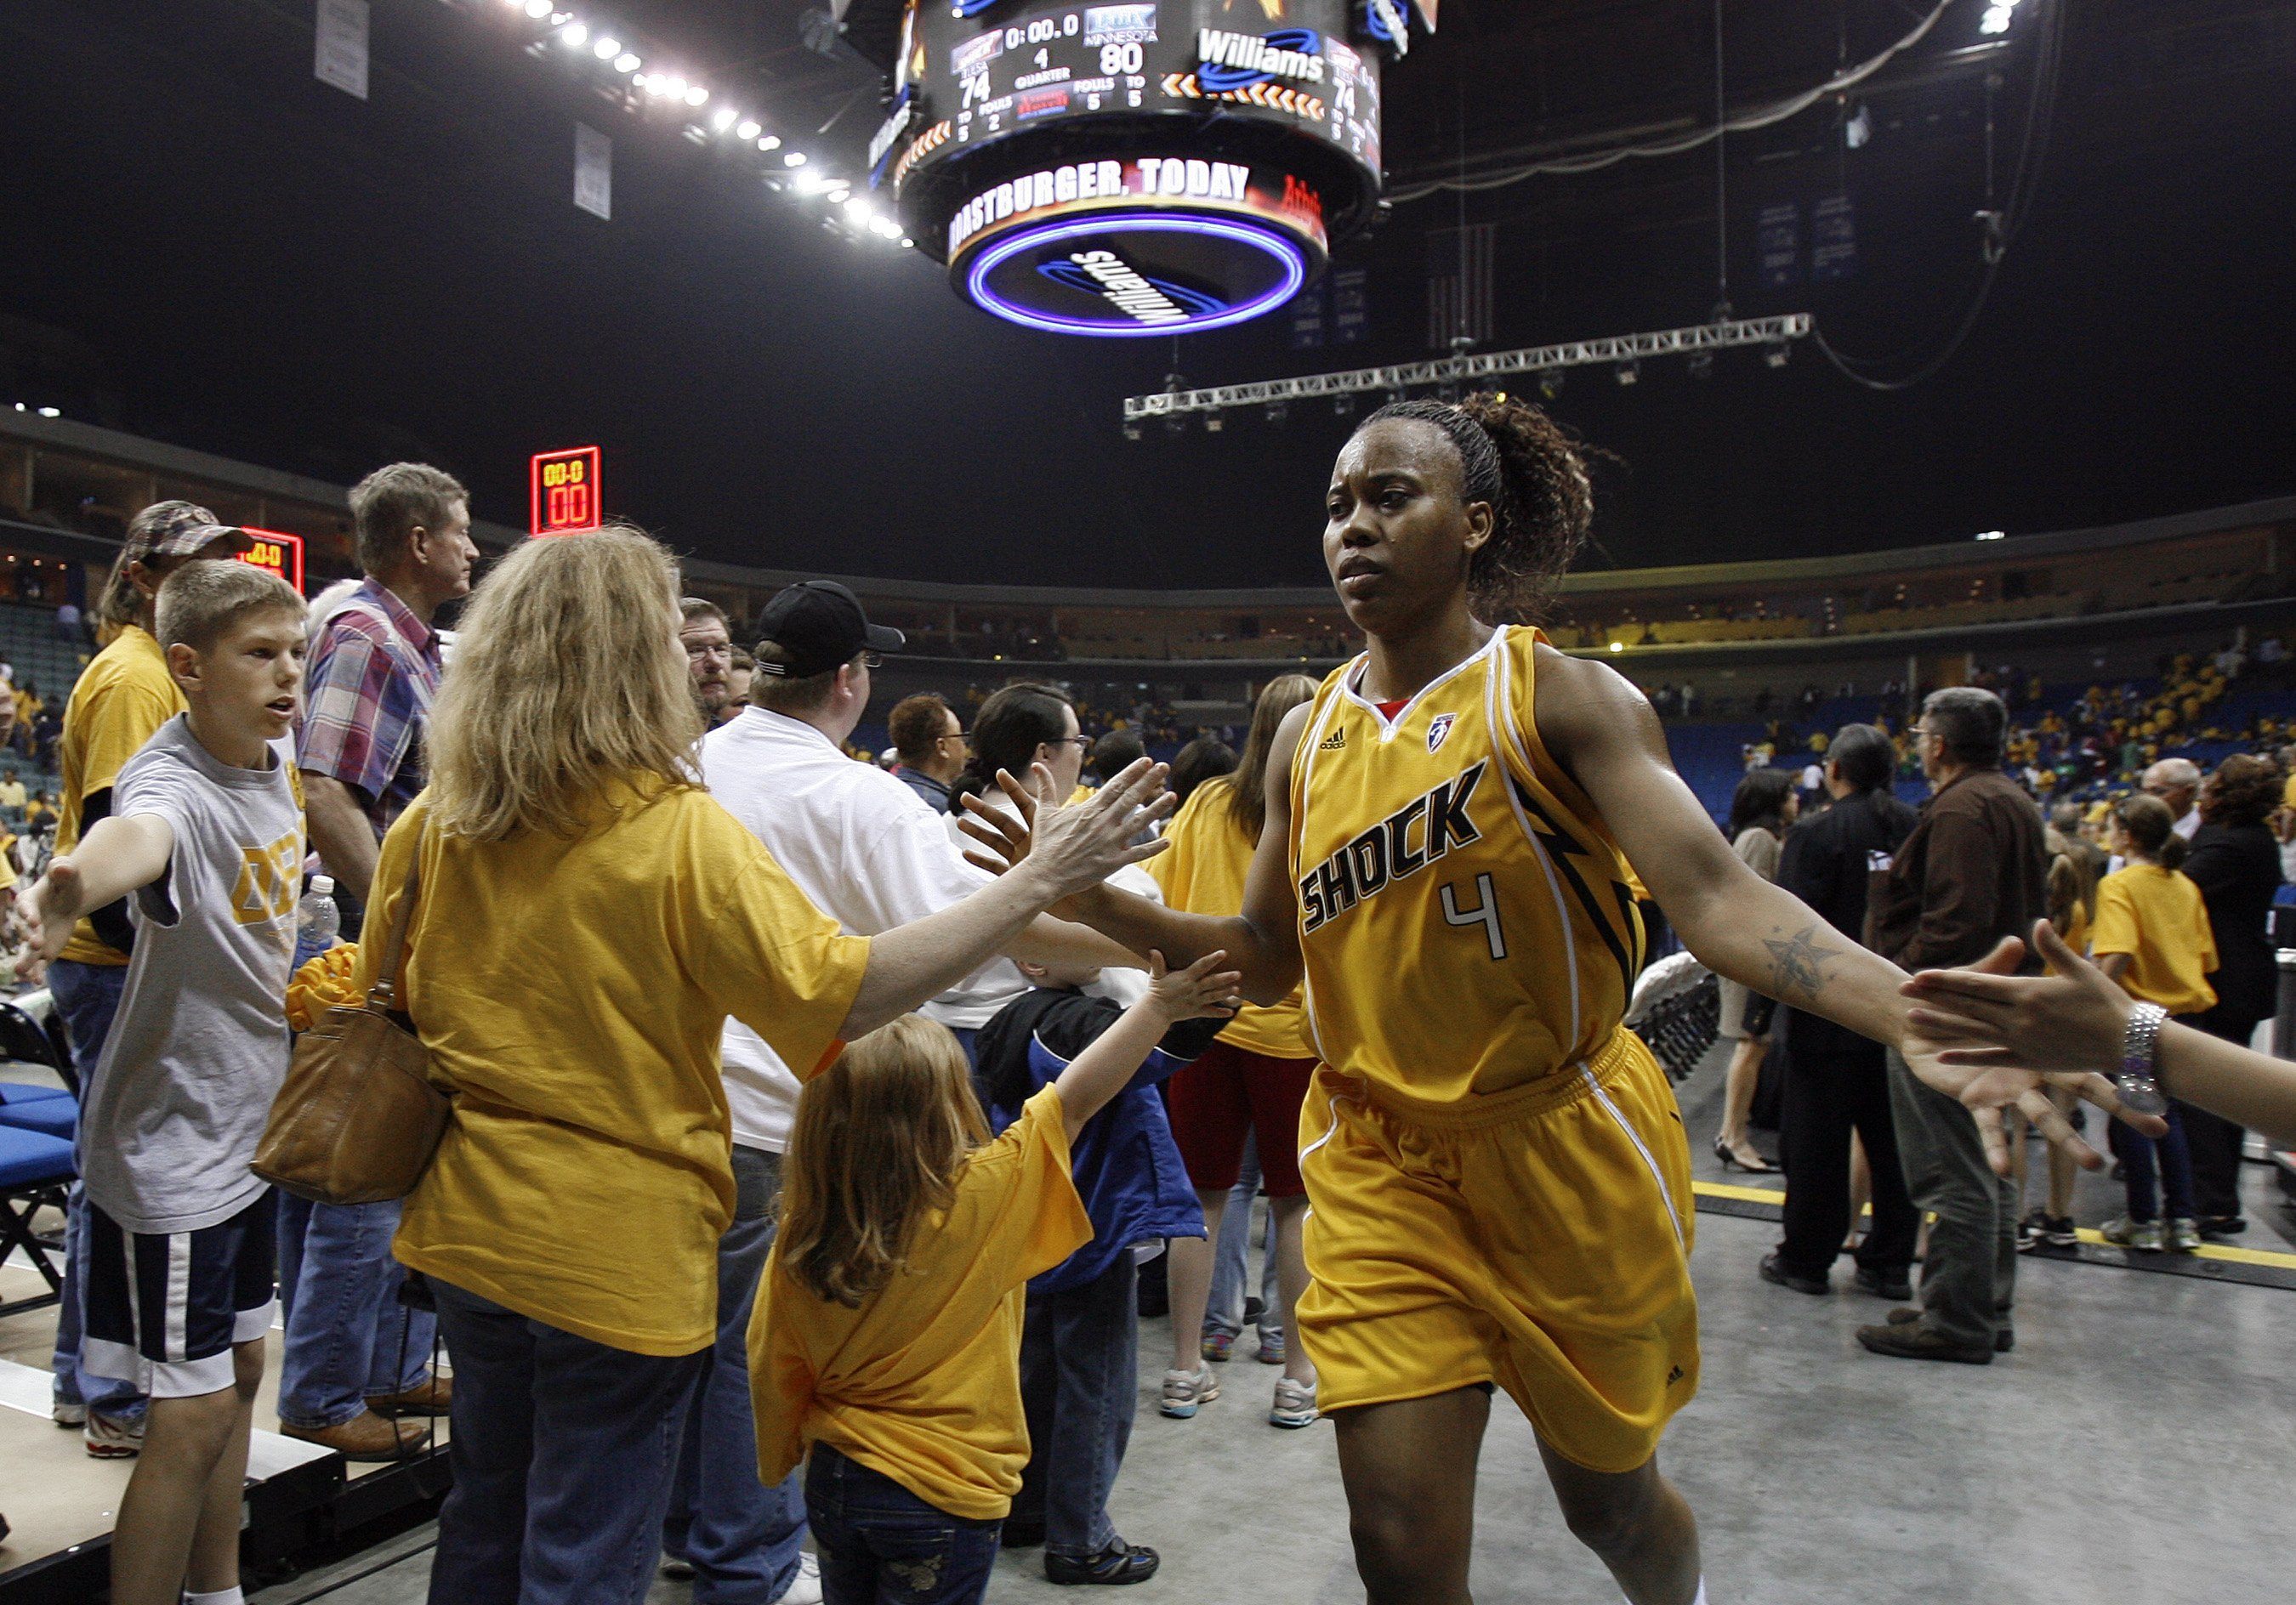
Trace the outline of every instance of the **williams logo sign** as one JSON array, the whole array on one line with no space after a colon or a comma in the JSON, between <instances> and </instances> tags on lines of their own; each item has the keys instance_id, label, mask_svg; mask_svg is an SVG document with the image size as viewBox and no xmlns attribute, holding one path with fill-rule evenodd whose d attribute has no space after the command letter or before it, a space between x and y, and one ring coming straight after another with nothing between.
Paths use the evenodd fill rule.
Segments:
<instances>
[{"instance_id":1,"label":"williams logo sign","mask_svg":"<svg viewBox=\"0 0 2296 1605\"><path fill-rule=\"evenodd\" d=\"M1199 32L1200 79L1207 93L1223 93L1279 78L1319 84L1325 80L1326 68L1321 35L1308 29L1287 29L1260 36L1206 28Z\"/></svg>"}]
</instances>

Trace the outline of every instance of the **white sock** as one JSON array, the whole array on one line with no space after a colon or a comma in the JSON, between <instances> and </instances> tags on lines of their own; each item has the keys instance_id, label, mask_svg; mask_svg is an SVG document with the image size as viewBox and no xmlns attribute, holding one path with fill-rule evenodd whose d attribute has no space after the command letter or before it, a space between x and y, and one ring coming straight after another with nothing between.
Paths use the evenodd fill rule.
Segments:
<instances>
[{"instance_id":1,"label":"white sock","mask_svg":"<svg viewBox=\"0 0 2296 1605\"><path fill-rule=\"evenodd\" d=\"M1689 1605L1709 1605L1705 1583L1702 1574L1696 1593Z\"/></svg>"},{"instance_id":2,"label":"white sock","mask_svg":"<svg viewBox=\"0 0 2296 1605\"><path fill-rule=\"evenodd\" d=\"M245 1605L245 1597L242 1587L235 1585L228 1589L207 1593L184 1592L182 1597L183 1605Z\"/></svg>"}]
</instances>

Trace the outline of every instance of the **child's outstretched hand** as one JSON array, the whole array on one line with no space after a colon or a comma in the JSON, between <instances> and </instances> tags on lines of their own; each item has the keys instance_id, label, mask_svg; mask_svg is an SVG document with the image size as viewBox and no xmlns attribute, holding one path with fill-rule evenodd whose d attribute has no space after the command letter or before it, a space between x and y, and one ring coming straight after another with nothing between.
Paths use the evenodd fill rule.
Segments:
<instances>
[{"instance_id":1,"label":"child's outstretched hand","mask_svg":"<svg viewBox=\"0 0 2296 1605\"><path fill-rule=\"evenodd\" d=\"M43 875L18 903L12 917L26 944L40 961L53 961L65 948L82 910L83 892L79 871L70 856L53 859Z\"/></svg>"},{"instance_id":2,"label":"child's outstretched hand","mask_svg":"<svg viewBox=\"0 0 2296 1605\"><path fill-rule=\"evenodd\" d=\"M1231 1019L1243 1002L1236 990L1242 980L1241 971L1223 969L1226 957L1225 951L1215 950L1183 970L1168 971L1161 953L1151 951L1149 1001L1164 1011L1172 1022L1201 1018Z\"/></svg>"}]
</instances>

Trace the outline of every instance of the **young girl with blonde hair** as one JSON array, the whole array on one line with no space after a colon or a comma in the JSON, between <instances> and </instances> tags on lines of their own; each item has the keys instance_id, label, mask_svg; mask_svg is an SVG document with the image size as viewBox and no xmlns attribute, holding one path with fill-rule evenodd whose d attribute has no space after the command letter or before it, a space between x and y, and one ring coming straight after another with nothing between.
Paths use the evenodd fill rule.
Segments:
<instances>
[{"instance_id":1,"label":"young girl with blonde hair","mask_svg":"<svg viewBox=\"0 0 2296 1605\"><path fill-rule=\"evenodd\" d=\"M1238 978L1218 951L1169 974L1153 954L1149 992L1025 1105L1020 1119L991 1141L964 1052L948 1028L913 1015L856 1041L801 1094L785 1164L783 1219L749 1333L761 1478L770 1484L787 1475L811 1448L806 1494L827 1605L867 1605L897 1579L911 1605L959 1605L981 1598L1029 1449L1018 1368L1025 1284L1091 1241L1092 1226L1070 1175L1070 1144L1087 1120L1124 1087L1173 1023L1232 1012Z\"/></svg>"}]
</instances>

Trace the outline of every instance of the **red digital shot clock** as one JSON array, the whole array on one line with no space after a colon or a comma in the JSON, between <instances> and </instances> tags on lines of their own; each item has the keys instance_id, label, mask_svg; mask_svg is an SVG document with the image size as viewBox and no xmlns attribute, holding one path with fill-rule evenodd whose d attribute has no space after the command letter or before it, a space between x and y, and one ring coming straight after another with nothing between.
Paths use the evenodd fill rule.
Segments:
<instances>
[{"instance_id":1,"label":"red digital shot clock","mask_svg":"<svg viewBox=\"0 0 2296 1605\"><path fill-rule=\"evenodd\" d=\"M305 542L300 536L246 526L242 526L251 545L237 555L239 560L278 576L299 593L303 590Z\"/></svg>"},{"instance_id":2,"label":"red digital shot clock","mask_svg":"<svg viewBox=\"0 0 2296 1605\"><path fill-rule=\"evenodd\" d=\"M598 528L602 521L600 448L594 446L537 454L530 459L530 536L554 536Z\"/></svg>"}]
</instances>

